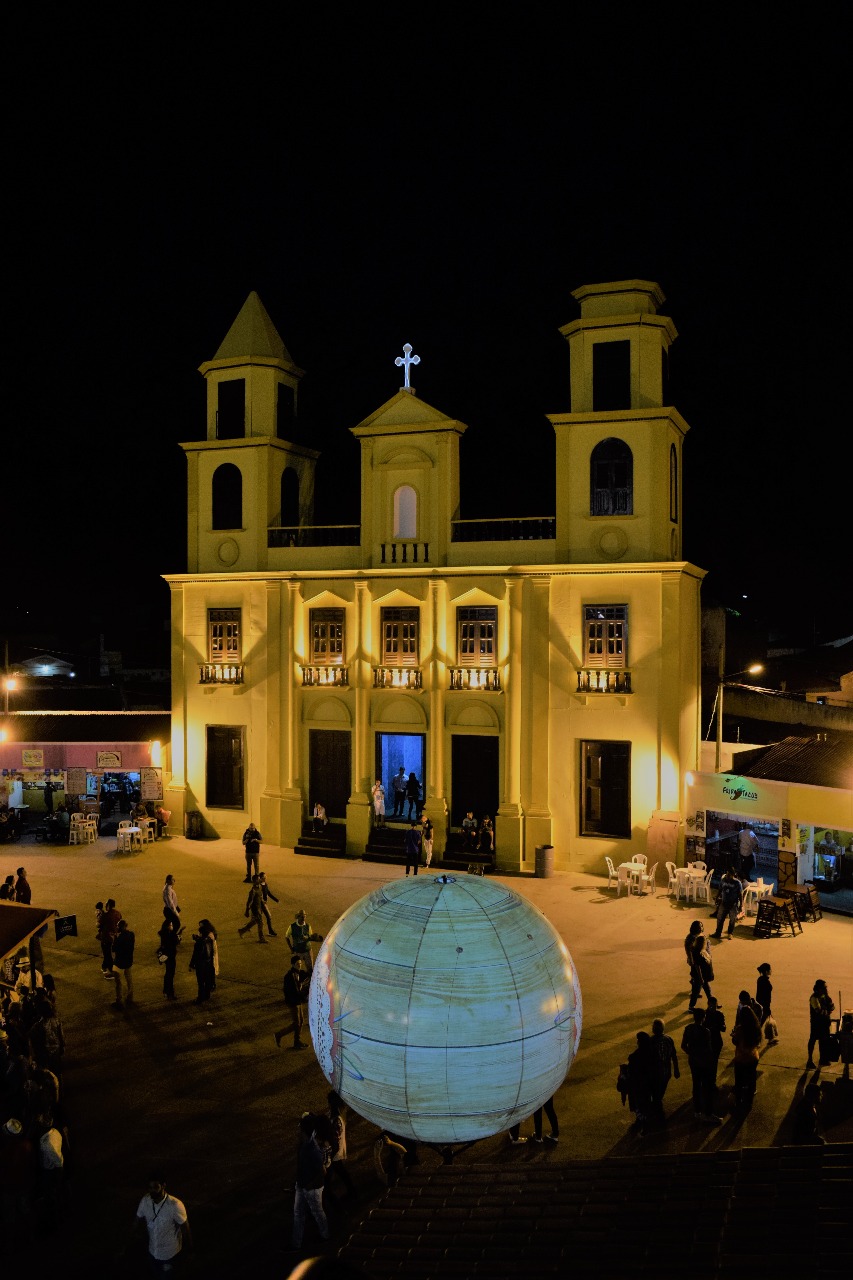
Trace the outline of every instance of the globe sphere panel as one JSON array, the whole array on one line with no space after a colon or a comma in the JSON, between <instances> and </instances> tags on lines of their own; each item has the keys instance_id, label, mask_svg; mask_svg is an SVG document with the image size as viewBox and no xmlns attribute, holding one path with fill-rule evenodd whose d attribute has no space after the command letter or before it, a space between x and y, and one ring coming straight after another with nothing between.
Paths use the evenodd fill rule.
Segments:
<instances>
[{"instance_id":1,"label":"globe sphere panel","mask_svg":"<svg viewBox=\"0 0 853 1280\"><path fill-rule=\"evenodd\" d=\"M312 1040L322 1069L330 1083L360 1115L399 1135L440 1143L468 1141L496 1133L525 1118L552 1095L564 1079L579 1043L582 1017L581 991L569 950L540 910L501 883L474 876L424 876L390 882L356 902L328 932L314 967L308 1009Z\"/></svg>"}]
</instances>

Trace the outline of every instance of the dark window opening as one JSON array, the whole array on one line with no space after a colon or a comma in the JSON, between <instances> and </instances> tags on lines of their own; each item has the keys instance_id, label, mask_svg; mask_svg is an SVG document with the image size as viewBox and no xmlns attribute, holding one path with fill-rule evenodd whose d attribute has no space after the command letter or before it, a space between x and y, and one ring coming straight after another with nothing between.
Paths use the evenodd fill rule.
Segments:
<instances>
[{"instance_id":1,"label":"dark window opening","mask_svg":"<svg viewBox=\"0 0 853 1280\"><path fill-rule=\"evenodd\" d=\"M678 491L678 464L677 453L674 445L671 445L670 452L670 520L674 523L678 521L679 496Z\"/></svg>"},{"instance_id":2,"label":"dark window opening","mask_svg":"<svg viewBox=\"0 0 853 1280\"><path fill-rule=\"evenodd\" d=\"M206 807L243 809L244 805L244 741L245 729L241 726L208 725L206 731Z\"/></svg>"},{"instance_id":3,"label":"dark window opening","mask_svg":"<svg viewBox=\"0 0 853 1280\"><path fill-rule=\"evenodd\" d=\"M582 836L604 836L612 838L631 838L631 823L630 789L631 783L631 744L627 742L609 742L581 741L581 793L580 832Z\"/></svg>"},{"instance_id":4,"label":"dark window opening","mask_svg":"<svg viewBox=\"0 0 853 1280\"><path fill-rule=\"evenodd\" d=\"M295 416L295 403L294 388L279 382L277 393L276 416L276 434L279 439L289 439Z\"/></svg>"},{"instance_id":5,"label":"dark window opening","mask_svg":"<svg viewBox=\"0 0 853 1280\"><path fill-rule=\"evenodd\" d=\"M295 528L299 526L299 479L296 470L288 466L282 474L280 491L281 505L280 525L285 528Z\"/></svg>"},{"instance_id":6,"label":"dark window opening","mask_svg":"<svg viewBox=\"0 0 853 1280\"><path fill-rule=\"evenodd\" d=\"M237 465L226 463L219 466L214 473L212 480L212 528L217 530L224 529L242 529L242 475Z\"/></svg>"},{"instance_id":7,"label":"dark window opening","mask_svg":"<svg viewBox=\"0 0 853 1280\"><path fill-rule=\"evenodd\" d=\"M607 438L599 443L592 452L590 466L590 514L594 516L617 516L633 514L633 455L625 442L617 438Z\"/></svg>"},{"instance_id":8,"label":"dark window opening","mask_svg":"<svg viewBox=\"0 0 853 1280\"><path fill-rule=\"evenodd\" d=\"M631 409L630 367L630 340L593 343L593 412Z\"/></svg>"},{"instance_id":9,"label":"dark window opening","mask_svg":"<svg viewBox=\"0 0 853 1280\"><path fill-rule=\"evenodd\" d=\"M241 438L245 436L245 379L234 379L218 383L218 407L216 417L216 439Z\"/></svg>"}]
</instances>

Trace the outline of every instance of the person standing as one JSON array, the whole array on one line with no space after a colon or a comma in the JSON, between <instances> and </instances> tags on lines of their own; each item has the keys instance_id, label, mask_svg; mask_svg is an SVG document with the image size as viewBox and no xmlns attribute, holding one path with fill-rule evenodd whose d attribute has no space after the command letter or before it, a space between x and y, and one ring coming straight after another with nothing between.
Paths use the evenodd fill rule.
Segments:
<instances>
[{"instance_id":1,"label":"person standing","mask_svg":"<svg viewBox=\"0 0 853 1280\"><path fill-rule=\"evenodd\" d=\"M281 1039L291 1030L293 1034L293 1050L308 1048L301 1035L304 1024L304 1015L303 1006L306 1002L309 979L304 969L301 956L295 952L291 957L290 969L285 973L283 980L283 995L285 1003L291 1013L292 1021L290 1027L285 1027L274 1033L276 1044L280 1049Z\"/></svg>"},{"instance_id":2,"label":"person standing","mask_svg":"<svg viewBox=\"0 0 853 1280\"><path fill-rule=\"evenodd\" d=\"M32 896L31 887L28 881L25 868L22 866L17 869L17 879L14 886L15 896L15 901L26 905L30 905Z\"/></svg>"},{"instance_id":3,"label":"person standing","mask_svg":"<svg viewBox=\"0 0 853 1280\"><path fill-rule=\"evenodd\" d=\"M371 791L374 813L374 822L377 827L381 827L385 825L385 791L380 778L377 778Z\"/></svg>"},{"instance_id":4,"label":"person standing","mask_svg":"<svg viewBox=\"0 0 853 1280\"><path fill-rule=\"evenodd\" d=\"M684 942L685 951L690 971L690 980L691 988L688 1009L692 1010L696 1005L700 990L704 990L707 1000L711 997L710 984L714 976L709 943L701 921L693 920Z\"/></svg>"},{"instance_id":5,"label":"person standing","mask_svg":"<svg viewBox=\"0 0 853 1280\"><path fill-rule=\"evenodd\" d=\"M421 790L420 783L415 773L413 771L409 773L406 785L405 795L408 808L407 818L411 821L420 819L420 800Z\"/></svg>"},{"instance_id":6,"label":"person standing","mask_svg":"<svg viewBox=\"0 0 853 1280\"><path fill-rule=\"evenodd\" d=\"M651 1046L651 1036L645 1032L636 1033L637 1048L628 1056L628 1098L629 1108L635 1115L639 1133L643 1135L652 1111L653 1077L654 1063Z\"/></svg>"},{"instance_id":7,"label":"person standing","mask_svg":"<svg viewBox=\"0 0 853 1280\"><path fill-rule=\"evenodd\" d=\"M719 1061L723 1047L723 1034L727 1028L724 1014L716 998L712 996L708 998L708 1004L704 1019L704 1025L708 1028L711 1039L712 1059L711 1085L712 1089L712 1105L716 1100L717 1077Z\"/></svg>"},{"instance_id":8,"label":"person standing","mask_svg":"<svg viewBox=\"0 0 853 1280\"><path fill-rule=\"evenodd\" d=\"M285 936L291 952L300 956L310 977L313 970L314 957L311 942L323 942L323 936L314 932L307 919L304 909L299 909Z\"/></svg>"},{"instance_id":9,"label":"person standing","mask_svg":"<svg viewBox=\"0 0 853 1280\"><path fill-rule=\"evenodd\" d=\"M731 1035L731 1040L735 1047L734 1060L735 1092L735 1110L744 1115L751 1110L755 1093L761 1036L761 1031L757 1016L749 1006L745 1005L739 1008Z\"/></svg>"},{"instance_id":10,"label":"person standing","mask_svg":"<svg viewBox=\"0 0 853 1280\"><path fill-rule=\"evenodd\" d=\"M110 898L106 902L104 910L100 918L99 929L99 937L102 949L102 966L105 977L110 980L114 979L114 966L113 947L122 917L121 913L117 908L114 900Z\"/></svg>"},{"instance_id":11,"label":"person standing","mask_svg":"<svg viewBox=\"0 0 853 1280\"><path fill-rule=\"evenodd\" d=\"M258 943L267 944L267 940L263 935L263 895L259 874L253 875L244 913L248 923L238 929L238 933L241 937L253 928L257 926L258 936Z\"/></svg>"},{"instance_id":12,"label":"person standing","mask_svg":"<svg viewBox=\"0 0 853 1280\"><path fill-rule=\"evenodd\" d=\"M823 1066L829 1063L829 1040L832 1014L835 1006L829 995L826 982L820 978L814 984L809 1001L810 1033L808 1044L808 1059L806 1067L814 1068L813 1051L816 1042L819 1048L818 1066Z\"/></svg>"},{"instance_id":13,"label":"person standing","mask_svg":"<svg viewBox=\"0 0 853 1280\"><path fill-rule=\"evenodd\" d=\"M741 829L738 838L739 870L741 880L751 881L756 862L756 856L760 848L758 839L751 827L747 825Z\"/></svg>"},{"instance_id":14,"label":"person standing","mask_svg":"<svg viewBox=\"0 0 853 1280\"><path fill-rule=\"evenodd\" d=\"M717 908L716 913L717 923L715 932L712 936L717 939L721 938L724 921L728 919L727 938L732 938L738 916L742 909L743 899L743 889L740 881L731 869L727 868L722 878L716 901Z\"/></svg>"},{"instance_id":15,"label":"person standing","mask_svg":"<svg viewBox=\"0 0 853 1280\"><path fill-rule=\"evenodd\" d=\"M432 823L428 816L423 815L422 820L422 827L421 840L425 866L429 867L431 862L433 851L434 828Z\"/></svg>"},{"instance_id":16,"label":"person standing","mask_svg":"<svg viewBox=\"0 0 853 1280\"><path fill-rule=\"evenodd\" d=\"M254 823L250 822L242 838L244 848L246 867L246 875L244 883L251 884L253 875L259 874L260 869L259 864L260 847L262 839L261 834Z\"/></svg>"},{"instance_id":17,"label":"person standing","mask_svg":"<svg viewBox=\"0 0 853 1280\"><path fill-rule=\"evenodd\" d=\"M408 878L410 871L410 865L414 869L414 875L417 876L421 852L421 833L418 829L416 821L412 820L405 837L405 845L406 863L405 874Z\"/></svg>"},{"instance_id":18,"label":"person standing","mask_svg":"<svg viewBox=\"0 0 853 1280\"><path fill-rule=\"evenodd\" d=\"M133 1003L133 986L132 971L135 943L135 933L129 929L126 919L121 919L118 923L113 949L114 974L116 999L113 1006L120 1009Z\"/></svg>"},{"instance_id":19,"label":"person standing","mask_svg":"<svg viewBox=\"0 0 853 1280\"><path fill-rule=\"evenodd\" d=\"M15 901L15 877L9 874L0 888L0 900Z\"/></svg>"},{"instance_id":20,"label":"person standing","mask_svg":"<svg viewBox=\"0 0 853 1280\"><path fill-rule=\"evenodd\" d=\"M401 765L392 780L392 789L394 804L393 817L403 817L403 810L405 802L406 792L406 780L404 766Z\"/></svg>"},{"instance_id":21,"label":"person standing","mask_svg":"<svg viewBox=\"0 0 853 1280\"><path fill-rule=\"evenodd\" d=\"M165 1182L161 1174L157 1172L149 1178L148 1191L141 1199L136 1214L137 1229L145 1228L147 1232L150 1268L154 1275L174 1270L176 1261L184 1248L191 1251L192 1243L186 1208L180 1200L167 1194Z\"/></svg>"},{"instance_id":22,"label":"person standing","mask_svg":"<svg viewBox=\"0 0 853 1280\"><path fill-rule=\"evenodd\" d=\"M316 1139L316 1117L306 1111L299 1123L293 1217L292 1246L295 1250L301 1248L307 1215L311 1214L317 1225L322 1240L329 1240L329 1229L322 1203L322 1194L325 1178L325 1152Z\"/></svg>"},{"instance_id":23,"label":"person standing","mask_svg":"<svg viewBox=\"0 0 853 1280\"><path fill-rule=\"evenodd\" d=\"M158 952L164 965L163 992L164 996L171 1000L177 999L174 988L174 979L176 971L178 939L173 922L164 906L164 919L158 932L159 942Z\"/></svg>"},{"instance_id":24,"label":"person standing","mask_svg":"<svg viewBox=\"0 0 853 1280\"><path fill-rule=\"evenodd\" d=\"M267 906L267 900L268 898L278 904L279 900L273 893L267 882L265 872L259 873L259 881L262 893L262 899L261 908L263 916L267 922L268 934L274 937L278 935L272 926L271 914Z\"/></svg>"},{"instance_id":25,"label":"person standing","mask_svg":"<svg viewBox=\"0 0 853 1280\"><path fill-rule=\"evenodd\" d=\"M54 810L54 792L56 789L47 778L44 785L44 798L45 810L47 814L52 814Z\"/></svg>"},{"instance_id":26,"label":"person standing","mask_svg":"<svg viewBox=\"0 0 853 1280\"><path fill-rule=\"evenodd\" d=\"M675 1045L671 1037L666 1035L663 1020L655 1019L652 1025L652 1033L650 1043L650 1049L652 1060L652 1114L659 1122L664 1120L663 1099L670 1079L673 1074L676 1079L680 1078L680 1072Z\"/></svg>"},{"instance_id":27,"label":"person standing","mask_svg":"<svg viewBox=\"0 0 853 1280\"><path fill-rule=\"evenodd\" d=\"M178 904L175 886L175 877L171 874L166 874L163 895L164 906L173 922L177 934L179 937L183 929L180 919L180 908Z\"/></svg>"},{"instance_id":28,"label":"person standing","mask_svg":"<svg viewBox=\"0 0 853 1280\"><path fill-rule=\"evenodd\" d=\"M722 1118L714 1114L714 1106L715 1084L713 1066L713 1052L710 1032L705 1023L706 1014L702 1009L693 1008L693 1023L685 1028L680 1046L687 1056L692 1080L692 1094L695 1119L721 1124Z\"/></svg>"},{"instance_id":29,"label":"person standing","mask_svg":"<svg viewBox=\"0 0 853 1280\"><path fill-rule=\"evenodd\" d=\"M772 1016L772 984L770 980L772 971L770 964L765 962L758 966L758 971L759 976L757 980L755 998L757 1002L761 1007L760 1023L763 1027L768 1018Z\"/></svg>"},{"instance_id":30,"label":"person standing","mask_svg":"<svg viewBox=\"0 0 853 1280\"><path fill-rule=\"evenodd\" d=\"M211 935L211 927L209 921L203 921L199 928L199 932L193 935L194 946L188 969L195 972L197 982L198 994L194 1003L202 1004L209 1000L215 983L214 956L214 944Z\"/></svg>"}]
</instances>

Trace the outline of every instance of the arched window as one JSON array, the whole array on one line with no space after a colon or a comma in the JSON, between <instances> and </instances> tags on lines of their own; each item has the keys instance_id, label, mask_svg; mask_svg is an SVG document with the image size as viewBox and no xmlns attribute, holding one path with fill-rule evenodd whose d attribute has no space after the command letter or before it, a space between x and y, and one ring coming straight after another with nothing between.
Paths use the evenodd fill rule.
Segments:
<instances>
[{"instance_id":1,"label":"arched window","mask_svg":"<svg viewBox=\"0 0 853 1280\"><path fill-rule=\"evenodd\" d=\"M633 514L633 457L630 449L623 440L611 437L599 442L592 452L590 467L590 515L595 516L620 516Z\"/></svg>"},{"instance_id":2,"label":"arched window","mask_svg":"<svg viewBox=\"0 0 853 1280\"><path fill-rule=\"evenodd\" d=\"M281 509L280 525L285 528L293 528L299 526L299 480L296 472L293 468L289 467L282 472L280 493Z\"/></svg>"},{"instance_id":3,"label":"arched window","mask_svg":"<svg viewBox=\"0 0 853 1280\"><path fill-rule=\"evenodd\" d=\"M405 485L397 489L394 494L394 528L393 537L398 538L417 538L417 494L413 487Z\"/></svg>"},{"instance_id":4,"label":"arched window","mask_svg":"<svg viewBox=\"0 0 853 1280\"><path fill-rule=\"evenodd\" d=\"M678 463L676 450L674 444L670 447L670 518L673 523L678 522L679 514L678 475Z\"/></svg>"},{"instance_id":5,"label":"arched window","mask_svg":"<svg viewBox=\"0 0 853 1280\"><path fill-rule=\"evenodd\" d=\"M212 485L212 529L242 529L242 475L237 465L226 463L219 466L213 474Z\"/></svg>"}]
</instances>

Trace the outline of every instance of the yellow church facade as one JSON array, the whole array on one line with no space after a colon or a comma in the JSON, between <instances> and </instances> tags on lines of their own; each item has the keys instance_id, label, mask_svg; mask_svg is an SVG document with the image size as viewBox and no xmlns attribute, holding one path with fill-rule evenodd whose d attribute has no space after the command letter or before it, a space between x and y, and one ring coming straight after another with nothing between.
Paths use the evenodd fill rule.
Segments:
<instances>
[{"instance_id":1,"label":"yellow church facade","mask_svg":"<svg viewBox=\"0 0 853 1280\"><path fill-rule=\"evenodd\" d=\"M237 838L253 819L268 844L294 848L317 801L343 836L346 856L363 856L376 818L372 791L380 780L389 817L394 809L394 775L414 775L421 787L419 805L435 825L435 861L468 810L493 817L497 868L506 871L533 869L536 848L551 845L556 868L602 871L605 853L618 862L645 850L653 814L682 811L687 771L698 769L700 749L700 588L704 572L682 559L682 453L687 424L666 401L668 351L677 334L655 282L633 280L586 286L573 292L581 314L562 330L570 349L571 410L553 415L556 511L538 519L461 520L459 442L467 427L424 402L411 386L411 348L399 359L406 385L353 430L361 450L361 523L350 527L313 524L316 451L292 442L301 375L256 293L250 295L213 359L203 365L208 407L205 438L181 445L188 459L188 573L168 576L172 600L172 770L165 801L176 815L199 810L208 833Z\"/></svg>"}]
</instances>

